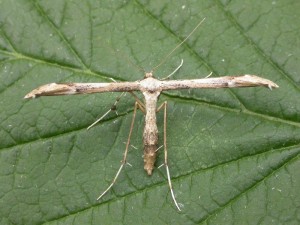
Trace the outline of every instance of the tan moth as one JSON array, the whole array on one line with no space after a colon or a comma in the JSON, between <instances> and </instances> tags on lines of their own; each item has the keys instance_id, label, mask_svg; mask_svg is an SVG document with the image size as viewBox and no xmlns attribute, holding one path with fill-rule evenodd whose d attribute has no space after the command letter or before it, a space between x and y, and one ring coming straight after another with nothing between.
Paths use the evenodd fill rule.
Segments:
<instances>
[{"instance_id":1,"label":"tan moth","mask_svg":"<svg viewBox=\"0 0 300 225\"><path fill-rule=\"evenodd\" d=\"M159 148L158 143L158 134L156 114L159 110L163 109L164 113L164 132L163 136L164 160L164 165L166 169L168 183L173 201L179 211L180 207L175 197L172 185L168 164L166 135L167 127L167 102L163 102L158 108L158 98L163 91L170 90L188 89L209 88L226 88L249 87L264 86L270 89L279 87L272 81L253 75L231 76L225 76L212 78L208 77L201 79L179 80L166 80L171 76L181 67L183 62L169 75L164 79L156 79L153 75L153 71L163 64L175 50L185 42L194 32L204 20L204 18L182 42L178 45L150 72L145 72L143 79L131 82L94 83L52 83L41 86L28 93L24 98L28 99L43 96L70 95L77 94L99 93L104 92L128 92L132 94L136 100L132 120L123 158L119 169L110 185L97 199L98 200L106 193L110 190L116 181L126 162L132 132L137 109L139 109L145 114L145 124L143 134L144 158L144 168L149 176L153 171L156 158L156 153ZM133 92L140 91L143 95L143 100L139 99ZM89 127L88 129L109 113L111 109L107 113ZM115 106L119 100L112 105Z\"/></svg>"}]
</instances>

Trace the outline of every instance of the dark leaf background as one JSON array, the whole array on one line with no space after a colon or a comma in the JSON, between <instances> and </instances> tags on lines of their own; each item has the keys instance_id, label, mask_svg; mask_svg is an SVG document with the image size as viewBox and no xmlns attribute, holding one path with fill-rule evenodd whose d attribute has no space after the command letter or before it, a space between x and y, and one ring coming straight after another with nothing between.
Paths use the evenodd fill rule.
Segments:
<instances>
[{"instance_id":1,"label":"dark leaf background","mask_svg":"<svg viewBox=\"0 0 300 225\"><path fill-rule=\"evenodd\" d=\"M300 224L300 161L299 157L300 123L299 73L300 69L300 2L296 0L190 0L186 1L156 0L117 1L68 0L0 0L0 122L0 224L7 224ZM168 142L170 170L177 199L182 205L182 212L178 212L173 204L167 184L164 167L155 170L153 176L148 177L143 170L142 143L143 115L139 111L133 133L132 144L128 159L132 167L126 166L113 189L100 201L95 200L107 186L119 167L128 133L133 110L134 99L128 95L122 98L117 110L118 114L112 113L90 131L85 130L97 118L108 110L118 94L114 93L40 98L28 101L23 99L25 94L40 85L51 82L112 82L111 78L120 81L134 81L142 78L143 74L133 64L149 71L195 27L206 16L205 22L172 56L165 64L155 71L156 77L162 78L175 69L183 58L185 64L171 79L203 78L212 72L214 77L225 75L256 74L276 82L281 88L272 91L262 88L175 91L165 92L159 100L168 100ZM161 138L163 115L159 112L158 119ZM163 151L159 152L158 167L163 161Z\"/></svg>"}]
</instances>

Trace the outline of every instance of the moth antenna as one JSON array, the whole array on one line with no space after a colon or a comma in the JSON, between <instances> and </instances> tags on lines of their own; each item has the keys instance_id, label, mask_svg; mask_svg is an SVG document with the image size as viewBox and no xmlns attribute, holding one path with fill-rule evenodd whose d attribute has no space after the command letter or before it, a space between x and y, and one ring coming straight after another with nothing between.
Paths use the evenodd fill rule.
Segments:
<instances>
[{"instance_id":1,"label":"moth antenna","mask_svg":"<svg viewBox=\"0 0 300 225\"><path fill-rule=\"evenodd\" d=\"M173 53L175 51L184 43L186 42L186 41L197 29L204 21L207 18L203 18L197 25L188 35L184 40L180 42L177 46L164 57L159 64L152 69L152 72L162 65L162 64L166 62L167 60Z\"/></svg>"}]
</instances>

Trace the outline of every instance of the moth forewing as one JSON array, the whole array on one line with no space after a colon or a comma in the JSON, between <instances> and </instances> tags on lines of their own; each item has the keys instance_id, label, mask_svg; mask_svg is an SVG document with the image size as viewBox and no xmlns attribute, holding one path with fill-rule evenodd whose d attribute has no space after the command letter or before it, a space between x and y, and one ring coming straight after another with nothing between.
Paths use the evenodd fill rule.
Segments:
<instances>
[{"instance_id":1,"label":"moth forewing","mask_svg":"<svg viewBox=\"0 0 300 225\"><path fill-rule=\"evenodd\" d=\"M25 95L24 99L34 98L42 96L70 95L77 94L85 94L107 92L130 92L135 91L148 92L150 93L156 91L172 90L187 89L210 88L226 88L247 87L251 87L264 86L270 89L274 88L278 88L278 85L271 81L267 79L262 78L255 75L244 75L242 76L227 76L211 78L194 79L186 80L159 80L152 77L148 77L142 80L133 82L125 82L103 83L52 83L40 86L32 91Z\"/></svg>"}]
</instances>

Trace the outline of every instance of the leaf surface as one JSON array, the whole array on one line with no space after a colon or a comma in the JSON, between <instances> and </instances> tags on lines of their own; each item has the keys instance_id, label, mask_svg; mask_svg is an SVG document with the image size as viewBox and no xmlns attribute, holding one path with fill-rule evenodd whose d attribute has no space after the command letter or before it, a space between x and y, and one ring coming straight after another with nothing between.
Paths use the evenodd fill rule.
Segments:
<instances>
[{"instance_id":1,"label":"leaf surface","mask_svg":"<svg viewBox=\"0 0 300 225\"><path fill-rule=\"evenodd\" d=\"M0 122L0 224L150 224L212 224L299 224L300 193L299 160L300 145L299 50L300 4L297 0L275 1L217 0L191 1L131 1L1 0L0 5L0 92L1 98ZM112 190L105 195L101 201L95 200L111 181L120 164L132 117L134 100L128 95L122 98L117 108L118 114L111 113L99 124L89 131L85 129L109 109L119 94L111 93L75 96L47 97L29 101L22 99L25 94L40 85L52 82L112 82L110 78L120 81L134 81L144 78L138 67L150 71L206 16L205 22L155 73L156 77L163 78L173 71L183 58L184 65L171 79L203 78L213 71L213 76L251 74L256 74L276 82L280 88L273 91L263 88L176 91L164 92L159 100L168 100L167 134L169 165L177 200L182 204L182 212L178 212L174 206L168 188L164 167L155 170L150 178L143 170L142 148L143 114L138 112L131 142L136 148L130 148L128 160L132 167L126 166ZM157 113L161 139L163 126L163 114ZM156 163L157 167L163 163L163 149Z\"/></svg>"}]
</instances>

